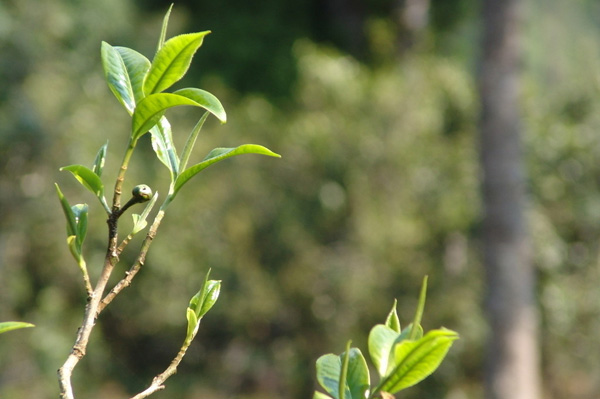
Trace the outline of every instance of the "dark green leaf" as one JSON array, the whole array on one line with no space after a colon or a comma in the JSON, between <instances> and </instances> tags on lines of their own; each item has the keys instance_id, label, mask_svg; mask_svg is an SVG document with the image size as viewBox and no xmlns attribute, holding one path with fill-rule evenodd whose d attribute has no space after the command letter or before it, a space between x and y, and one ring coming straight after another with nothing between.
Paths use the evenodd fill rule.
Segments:
<instances>
[{"instance_id":1,"label":"dark green leaf","mask_svg":"<svg viewBox=\"0 0 600 399\"><path fill-rule=\"evenodd\" d=\"M245 154L259 154L276 157L280 157L281 156L260 145L247 144L234 148L218 148L214 149L207 155L203 161L189 168L181 173L177 178L172 195L174 195L180 190L183 185L199 172L211 165L222 160L238 155Z\"/></svg>"},{"instance_id":2,"label":"dark green leaf","mask_svg":"<svg viewBox=\"0 0 600 399\"><path fill-rule=\"evenodd\" d=\"M75 216L72 209L70 205L59 188L58 184L55 183L55 187L66 219L67 225L67 236L76 236L77 232L77 224Z\"/></svg>"},{"instance_id":3,"label":"dark green leaf","mask_svg":"<svg viewBox=\"0 0 600 399\"><path fill-rule=\"evenodd\" d=\"M22 322L8 321L10 322L0 322L0 334L3 333L14 330L24 328L36 327L34 325L30 323Z\"/></svg>"},{"instance_id":4,"label":"dark green leaf","mask_svg":"<svg viewBox=\"0 0 600 399\"><path fill-rule=\"evenodd\" d=\"M152 146L157 156L162 163L165 164L171 173L172 181L179 172L179 160L173 143L171 126L166 117L163 116L159 121L150 131L152 140Z\"/></svg>"},{"instance_id":5,"label":"dark green leaf","mask_svg":"<svg viewBox=\"0 0 600 399\"><path fill-rule=\"evenodd\" d=\"M145 96L143 90L145 77L150 67L150 61L145 56L134 50L124 47L114 47L120 54L125 66L127 72L134 97L135 104L139 103Z\"/></svg>"},{"instance_id":6,"label":"dark green leaf","mask_svg":"<svg viewBox=\"0 0 600 399\"><path fill-rule=\"evenodd\" d=\"M125 64L120 54L116 49L106 42L102 42L101 49L101 57L107 83L111 91L127 110L131 115L135 108L135 102L133 90Z\"/></svg>"},{"instance_id":7,"label":"dark green leaf","mask_svg":"<svg viewBox=\"0 0 600 399\"><path fill-rule=\"evenodd\" d=\"M144 84L144 93L147 95L162 92L181 79L187 71L190 65L194 54L198 48L202 45L203 39L210 31L180 35L172 38L165 42L154 58Z\"/></svg>"},{"instance_id":8,"label":"dark green leaf","mask_svg":"<svg viewBox=\"0 0 600 399\"><path fill-rule=\"evenodd\" d=\"M86 236L87 231L88 219L88 204L78 204L71 207L74 215L77 226L76 237L76 241L79 253L81 253L81 249Z\"/></svg>"},{"instance_id":9,"label":"dark green leaf","mask_svg":"<svg viewBox=\"0 0 600 399\"><path fill-rule=\"evenodd\" d=\"M376 391L384 391L393 394L401 390L417 384L436 370L446 355L454 340L458 339L458 334L452 331L444 329L433 330L417 341L409 340L405 340L401 342L394 347L394 367L387 377L382 380Z\"/></svg>"},{"instance_id":10,"label":"dark green leaf","mask_svg":"<svg viewBox=\"0 0 600 399\"><path fill-rule=\"evenodd\" d=\"M102 146L99 150L94 161L93 168L92 166L92 171L99 177L101 177L102 173L105 163L108 142Z\"/></svg>"}]
</instances>

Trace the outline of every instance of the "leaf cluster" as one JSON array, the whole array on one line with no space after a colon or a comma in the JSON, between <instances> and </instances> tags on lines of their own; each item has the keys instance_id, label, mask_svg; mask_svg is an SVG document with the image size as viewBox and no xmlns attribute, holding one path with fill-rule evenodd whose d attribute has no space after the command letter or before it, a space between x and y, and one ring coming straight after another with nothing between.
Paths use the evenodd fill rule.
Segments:
<instances>
[{"instance_id":1,"label":"leaf cluster","mask_svg":"<svg viewBox=\"0 0 600 399\"><path fill-rule=\"evenodd\" d=\"M380 398L387 399L396 393L417 384L436 370L446 355L454 340L459 339L456 332L443 328L430 331L424 335L420 321L422 316L426 295L427 277L425 277L415 317L409 326L402 331L396 309L396 301L383 324L379 324L373 327L368 338L369 353L380 378L378 384L371 388L369 369L360 349L352 347L349 341L345 352L339 355L329 354L321 356L316 362L317 378L320 385L329 395L316 391L313 399L351 399Z\"/></svg>"}]
</instances>

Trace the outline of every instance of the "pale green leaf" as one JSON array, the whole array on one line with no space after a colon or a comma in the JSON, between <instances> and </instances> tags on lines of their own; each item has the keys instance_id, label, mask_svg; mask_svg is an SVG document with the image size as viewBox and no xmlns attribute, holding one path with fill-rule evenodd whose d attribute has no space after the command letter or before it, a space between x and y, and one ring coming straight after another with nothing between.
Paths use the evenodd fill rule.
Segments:
<instances>
[{"instance_id":1,"label":"pale green leaf","mask_svg":"<svg viewBox=\"0 0 600 399\"><path fill-rule=\"evenodd\" d=\"M186 339L185 339L188 343L192 341L196 334L198 330L199 325L199 321L194 311L188 307L186 310L187 326Z\"/></svg>"},{"instance_id":2,"label":"pale green leaf","mask_svg":"<svg viewBox=\"0 0 600 399\"><path fill-rule=\"evenodd\" d=\"M157 47L157 52L164 46L167 30L169 19L174 4L172 3L166 13L163 19L163 22L159 39Z\"/></svg>"},{"instance_id":3,"label":"pale green leaf","mask_svg":"<svg viewBox=\"0 0 600 399\"><path fill-rule=\"evenodd\" d=\"M75 216L72 209L70 205L59 188L58 184L55 183L55 187L66 219L67 225L67 236L76 236L77 232L77 224Z\"/></svg>"},{"instance_id":4,"label":"pale green leaf","mask_svg":"<svg viewBox=\"0 0 600 399\"><path fill-rule=\"evenodd\" d=\"M223 123L225 123L227 119L226 113L223 106L216 96L204 90L196 88L185 88L175 91L174 93L182 96L194 101L202 107L211 113L216 117Z\"/></svg>"},{"instance_id":5,"label":"pale green leaf","mask_svg":"<svg viewBox=\"0 0 600 399\"><path fill-rule=\"evenodd\" d=\"M247 144L234 148L218 148L214 149L207 155L203 161L191 167L184 171L177 177L172 195L175 195L181 188L188 181L202 170L215 163L237 155L248 154L260 154L275 157L279 157L281 156L260 145Z\"/></svg>"},{"instance_id":6,"label":"pale green leaf","mask_svg":"<svg viewBox=\"0 0 600 399\"><path fill-rule=\"evenodd\" d=\"M132 214L134 225L131 235L132 234L134 235L145 228L147 224L146 220L149 214L156 202L158 197L158 192L156 192L151 199L147 204L144 210L141 215L136 214Z\"/></svg>"},{"instance_id":7,"label":"pale green leaf","mask_svg":"<svg viewBox=\"0 0 600 399\"><path fill-rule=\"evenodd\" d=\"M194 127L190 133L183 149L181 158L180 167L181 171L186 169L188 161L194 146L199 133L202 128L204 123L208 117L209 112L205 112L203 115Z\"/></svg>"},{"instance_id":8,"label":"pale green leaf","mask_svg":"<svg viewBox=\"0 0 600 399\"><path fill-rule=\"evenodd\" d=\"M379 373L379 375L383 377L386 373L389 364L390 354L394 344L399 335L396 331L385 325L379 324L372 328L368 337L368 347L370 356L372 361Z\"/></svg>"},{"instance_id":9,"label":"pale green leaf","mask_svg":"<svg viewBox=\"0 0 600 399\"><path fill-rule=\"evenodd\" d=\"M196 51L202 44L204 38L210 31L186 34L174 37L165 42L157 53L152 62L144 83L144 93L147 95L162 92L181 79L187 71L191 63L193 56Z\"/></svg>"},{"instance_id":10,"label":"pale green leaf","mask_svg":"<svg viewBox=\"0 0 600 399\"><path fill-rule=\"evenodd\" d=\"M317 380L318 382L325 391L335 399L340 399L339 394L339 384L342 368L342 362L339 356L332 354L327 354L318 358L316 362ZM350 390L346 387L345 393L349 399L350 397Z\"/></svg>"},{"instance_id":11,"label":"pale green leaf","mask_svg":"<svg viewBox=\"0 0 600 399\"><path fill-rule=\"evenodd\" d=\"M26 328L35 327L34 325L30 323L22 322L9 321L7 322L0 322L0 334L3 333L14 330L19 329Z\"/></svg>"},{"instance_id":12,"label":"pale green leaf","mask_svg":"<svg viewBox=\"0 0 600 399\"><path fill-rule=\"evenodd\" d=\"M425 276L423 280L418 303L417 308L410 332L409 339L416 340L418 332L417 330L420 325L424 309L426 298L427 284L428 280L428 276Z\"/></svg>"},{"instance_id":13,"label":"pale green leaf","mask_svg":"<svg viewBox=\"0 0 600 399\"><path fill-rule=\"evenodd\" d=\"M402 332L401 331L400 321L399 320L396 309L397 305L397 301L395 298L392 308L387 317L385 323L385 325L393 330L398 333Z\"/></svg>"},{"instance_id":14,"label":"pale green leaf","mask_svg":"<svg viewBox=\"0 0 600 399\"><path fill-rule=\"evenodd\" d=\"M313 397L313 399L332 399L331 397L325 394L318 391L315 391Z\"/></svg>"},{"instance_id":15,"label":"pale green leaf","mask_svg":"<svg viewBox=\"0 0 600 399\"><path fill-rule=\"evenodd\" d=\"M384 391L393 394L401 390L414 385L421 381L435 371L439 366L446 355L454 340L458 339L458 335L456 332L444 329L430 331L418 341L408 340L402 341L394 347L394 360L395 366L388 376L382 380L376 391Z\"/></svg>"},{"instance_id":16,"label":"pale green leaf","mask_svg":"<svg viewBox=\"0 0 600 399\"><path fill-rule=\"evenodd\" d=\"M370 377L368 367L365 359L361 352L358 348L351 348L349 352L347 377L346 379L351 395L351 399L365 399L366 395L364 394L370 389Z\"/></svg>"}]
</instances>

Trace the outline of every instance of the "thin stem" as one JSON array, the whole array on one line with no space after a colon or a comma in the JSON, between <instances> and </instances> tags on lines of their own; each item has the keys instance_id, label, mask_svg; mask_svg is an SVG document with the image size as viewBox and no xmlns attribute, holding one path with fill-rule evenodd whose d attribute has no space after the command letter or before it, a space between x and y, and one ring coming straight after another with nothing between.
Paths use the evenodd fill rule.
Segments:
<instances>
[{"instance_id":1,"label":"thin stem","mask_svg":"<svg viewBox=\"0 0 600 399\"><path fill-rule=\"evenodd\" d=\"M147 389L140 393L130 398L131 399L142 399L147 397L158 391L165 389L164 383L166 380L177 372L177 367L181 362L191 342L186 339L184 343L176 356L171 363L164 372L158 375L153 379L151 385Z\"/></svg>"},{"instance_id":2,"label":"thin stem","mask_svg":"<svg viewBox=\"0 0 600 399\"><path fill-rule=\"evenodd\" d=\"M138 256L135 262L122 280L118 282L112 290L102 300L99 305L98 314L125 288L129 286L134 277L144 264L147 253L152 242L156 235L159 226L164 216L164 210L160 210L157 214L152 225L149 230L143 242Z\"/></svg>"},{"instance_id":3,"label":"thin stem","mask_svg":"<svg viewBox=\"0 0 600 399\"><path fill-rule=\"evenodd\" d=\"M115 185L113 200L113 212L117 211L118 213L120 206L120 200L122 192L122 186L124 181L128 166L130 160L132 155L135 148L136 143L130 139L128 146L123 159Z\"/></svg>"}]
</instances>

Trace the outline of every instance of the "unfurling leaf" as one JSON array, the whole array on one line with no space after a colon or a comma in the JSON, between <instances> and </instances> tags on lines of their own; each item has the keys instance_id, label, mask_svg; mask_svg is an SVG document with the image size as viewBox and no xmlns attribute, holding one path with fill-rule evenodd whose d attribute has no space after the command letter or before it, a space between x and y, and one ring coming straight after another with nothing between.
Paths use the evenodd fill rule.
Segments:
<instances>
[{"instance_id":1,"label":"unfurling leaf","mask_svg":"<svg viewBox=\"0 0 600 399\"><path fill-rule=\"evenodd\" d=\"M93 172L99 177L101 177L102 173L105 163L108 142L102 146L99 150L94 161L93 167L92 168L92 172Z\"/></svg>"},{"instance_id":2,"label":"unfurling leaf","mask_svg":"<svg viewBox=\"0 0 600 399\"><path fill-rule=\"evenodd\" d=\"M370 385L370 379L367 365L363 355L358 348L351 348L339 356L332 354L322 355L316 362L317 374L317 380L324 390L335 399L339 399L342 395L347 399L364 399L367 391ZM344 373L344 362L347 361L347 366Z\"/></svg>"},{"instance_id":3,"label":"unfurling leaf","mask_svg":"<svg viewBox=\"0 0 600 399\"><path fill-rule=\"evenodd\" d=\"M393 330L398 333L402 332L401 331L400 321L399 320L396 309L397 305L397 300L394 300L394 302L391 310L386 319L385 324L385 325Z\"/></svg>"},{"instance_id":4,"label":"unfurling leaf","mask_svg":"<svg viewBox=\"0 0 600 399\"><path fill-rule=\"evenodd\" d=\"M132 214L134 226L131 234L134 235L145 228L147 224L146 220L158 197L158 193L156 192L151 199L147 204L144 210L141 215L136 214Z\"/></svg>"}]
</instances>

